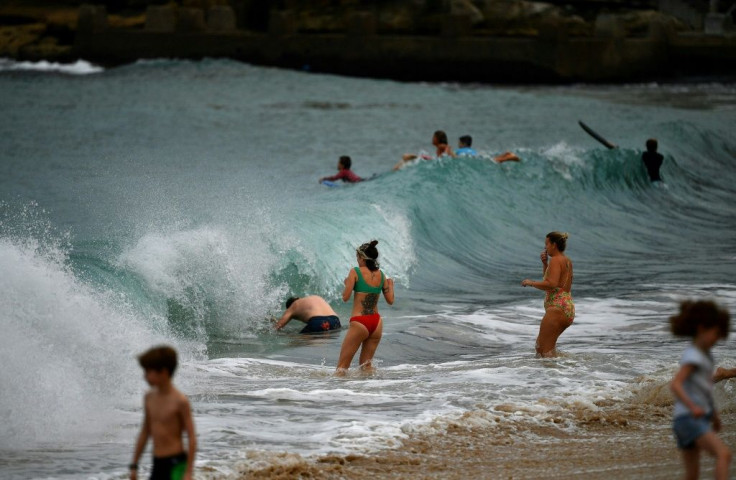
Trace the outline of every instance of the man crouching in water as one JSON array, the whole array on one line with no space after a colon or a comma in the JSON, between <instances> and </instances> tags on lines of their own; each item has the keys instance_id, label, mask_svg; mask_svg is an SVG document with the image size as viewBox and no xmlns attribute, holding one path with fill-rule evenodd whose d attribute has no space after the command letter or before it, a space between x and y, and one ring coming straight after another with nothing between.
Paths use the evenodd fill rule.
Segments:
<instances>
[{"instance_id":1,"label":"man crouching in water","mask_svg":"<svg viewBox=\"0 0 736 480\"><path fill-rule=\"evenodd\" d=\"M295 319L306 323L306 326L302 329L300 333L312 333L338 329L342 327L337 315L327 302L322 298L316 295L313 295L302 298L298 297L291 297L285 302L286 310L275 326L276 330L282 329L290 320Z\"/></svg>"}]
</instances>

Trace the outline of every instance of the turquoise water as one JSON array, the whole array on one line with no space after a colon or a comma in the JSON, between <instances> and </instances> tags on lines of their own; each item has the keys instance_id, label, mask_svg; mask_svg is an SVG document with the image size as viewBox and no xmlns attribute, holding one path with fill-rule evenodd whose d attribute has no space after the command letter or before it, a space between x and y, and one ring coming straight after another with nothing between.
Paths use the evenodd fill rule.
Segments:
<instances>
[{"instance_id":1,"label":"turquoise water","mask_svg":"<svg viewBox=\"0 0 736 480\"><path fill-rule=\"evenodd\" d=\"M683 346L666 332L666 320L683 298L710 297L736 310L735 120L736 85L702 84L499 88L479 85L413 84L337 77L254 67L227 61L182 62L161 60L101 71L85 68L28 70L0 64L0 323L0 475L4 478L123 478L140 420L140 402L145 386L134 356L157 342L175 344L183 360L175 381L193 400L205 478L226 475L238 467L275 462L274 451L305 455L363 452L388 447L411 431L432 431L467 410L491 416L499 403L516 405L526 414L502 421L538 422L550 411L594 408L593 399L629 399L637 376L664 383L670 376ZM277 335L265 318L279 314L288 295L317 294L326 297L345 321L350 307L338 298L357 245L378 238L383 270L397 283L395 306L380 305L386 330L377 354L379 372L374 378L332 376L344 331L321 337L300 337L296 323ZM542 277L538 258L547 231L569 231L568 253L575 265L576 323L559 341L564 357L551 364L534 358L533 345L542 311L542 292L520 288L521 279ZM431 151L431 134L436 128L447 131L453 145L461 134L472 134L479 158L440 159L389 172L402 153ZM378 178L361 184L325 189L316 179L334 172L339 155L351 155L356 174ZM659 138L665 185L651 186L639 159L645 140L652 136ZM620 147L608 151L577 127L581 119ZM721 363L736 363L731 339L714 351ZM524 161L497 165L488 159L510 149Z\"/></svg>"}]
</instances>

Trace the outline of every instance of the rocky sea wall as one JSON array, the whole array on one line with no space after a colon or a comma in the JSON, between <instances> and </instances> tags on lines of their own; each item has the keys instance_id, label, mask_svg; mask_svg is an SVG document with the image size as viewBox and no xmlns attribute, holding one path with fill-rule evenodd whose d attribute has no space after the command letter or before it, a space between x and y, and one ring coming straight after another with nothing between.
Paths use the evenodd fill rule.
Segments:
<instances>
[{"instance_id":1,"label":"rocky sea wall","mask_svg":"<svg viewBox=\"0 0 736 480\"><path fill-rule=\"evenodd\" d=\"M517 0L474 2L439 2L430 9L425 2L376 2L383 7L359 8L349 2L321 2L332 6L320 7L311 2L276 2L283 7L259 11L237 2L191 2L147 5L144 10L110 11L107 5L31 6L18 3L0 8L0 56L23 60L71 61L82 58L108 67L149 58L230 58L250 63L349 75L413 80L512 83L617 82L667 79L690 75L733 75L736 71L736 36L729 13L703 12L691 7L691 13L678 16L651 8L650 4L617 4L589 1L575 7ZM671 4L666 11L678 11Z\"/></svg>"}]
</instances>

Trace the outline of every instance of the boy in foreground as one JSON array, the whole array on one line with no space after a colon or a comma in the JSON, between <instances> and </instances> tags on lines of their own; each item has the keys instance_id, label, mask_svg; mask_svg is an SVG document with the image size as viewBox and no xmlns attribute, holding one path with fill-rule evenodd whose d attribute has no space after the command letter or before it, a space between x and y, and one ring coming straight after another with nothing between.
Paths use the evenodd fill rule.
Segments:
<instances>
[{"instance_id":1,"label":"boy in foreground","mask_svg":"<svg viewBox=\"0 0 736 480\"><path fill-rule=\"evenodd\" d=\"M191 480L193 471L196 448L196 436L189 401L186 396L176 389L171 380L177 365L177 353L172 347L160 346L151 349L138 357L139 362L145 373L145 379L152 388L144 397L144 420L136 445L132 463L130 467L130 480L137 480L138 461L145 448L149 435L153 440L153 467L150 480ZM188 454L183 448L182 432L186 432L188 439Z\"/></svg>"}]
</instances>

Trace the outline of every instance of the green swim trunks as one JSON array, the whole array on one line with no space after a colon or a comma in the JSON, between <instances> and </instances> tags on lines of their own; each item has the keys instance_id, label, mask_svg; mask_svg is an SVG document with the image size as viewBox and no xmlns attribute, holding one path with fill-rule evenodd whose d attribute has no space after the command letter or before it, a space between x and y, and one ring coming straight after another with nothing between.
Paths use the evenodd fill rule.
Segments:
<instances>
[{"instance_id":1,"label":"green swim trunks","mask_svg":"<svg viewBox=\"0 0 736 480\"><path fill-rule=\"evenodd\" d=\"M153 480L181 480L186 472L187 468L187 453L182 453L177 455L166 457L154 457L153 462L153 468L150 479Z\"/></svg>"}]
</instances>

